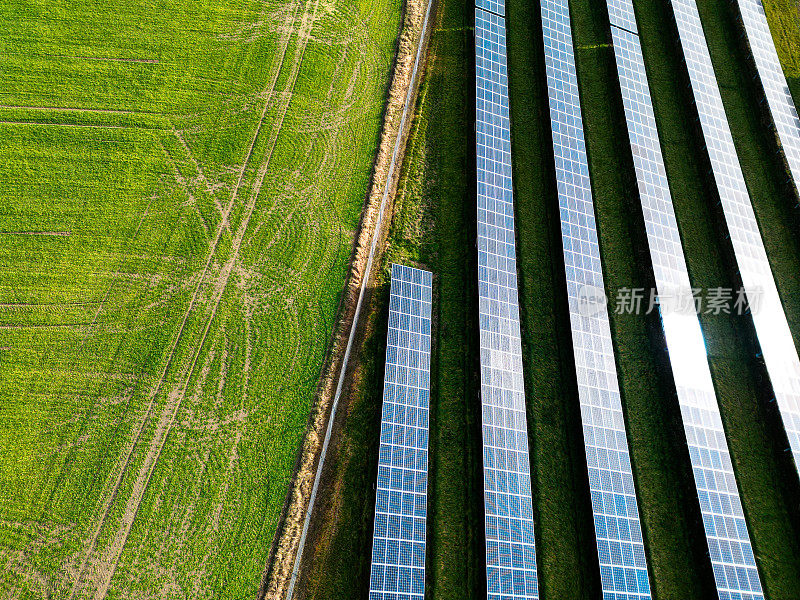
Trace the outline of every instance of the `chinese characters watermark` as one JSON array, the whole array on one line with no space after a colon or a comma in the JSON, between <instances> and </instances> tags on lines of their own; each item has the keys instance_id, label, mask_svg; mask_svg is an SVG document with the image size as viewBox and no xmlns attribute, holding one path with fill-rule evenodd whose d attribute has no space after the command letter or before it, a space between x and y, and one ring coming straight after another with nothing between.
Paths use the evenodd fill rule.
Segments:
<instances>
[{"instance_id":1,"label":"chinese characters watermark","mask_svg":"<svg viewBox=\"0 0 800 600\"><path fill-rule=\"evenodd\" d=\"M749 290L718 287L704 290L700 288L687 288L665 289L660 293L655 289L623 287L618 289L615 296L609 300L604 290L596 286L584 285L578 290L578 308L581 315L588 316L595 316L606 310L618 315L633 314L650 314L657 310L662 314L708 314L712 315L731 314L741 315L758 312L761 303L762 289Z\"/></svg>"}]
</instances>

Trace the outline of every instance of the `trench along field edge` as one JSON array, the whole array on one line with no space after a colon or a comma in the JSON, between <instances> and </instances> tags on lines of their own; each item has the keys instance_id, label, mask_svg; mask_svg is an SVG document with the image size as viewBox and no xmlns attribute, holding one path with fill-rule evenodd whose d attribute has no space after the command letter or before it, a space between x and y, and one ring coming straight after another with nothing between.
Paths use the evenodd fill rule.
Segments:
<instances>
[{"instance_id":1,"label":"trench along field edge","mask_svg":"<svg viewBox=\"0 0 800 600\"><path fill-rule=\"evenodd\" d=\"M406 0L405 21L400 35L385 113L383 130L373 169L373 179L352 258L346 293L332 344L332 348L318 388L317 396L280 527L265 572L260 598L289 598L297 579L299 565L319 477L319 462L336 415L330 415L346 366L345 359L354 337L357 319L367 275L366 270L372 263L374 255L382 252L377 246L376 231L380 237L380 221L391 218L393 199L400 171L394 167L402 163L410 120L406 118L415 103L419 66L424 63L429 19L435 3L431 0ZM388 206L389 217L382 210Z\"/></svg>"}]
</instances>

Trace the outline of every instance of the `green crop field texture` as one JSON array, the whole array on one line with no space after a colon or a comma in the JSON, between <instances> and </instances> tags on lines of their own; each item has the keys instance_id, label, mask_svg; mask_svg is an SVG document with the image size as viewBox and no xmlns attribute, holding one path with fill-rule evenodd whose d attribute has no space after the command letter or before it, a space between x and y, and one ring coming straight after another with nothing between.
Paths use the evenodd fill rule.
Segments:
<instances>
[{"instance_id":1,"label":"green crop field texture","mask_svg":"<svg viewBox=\"0 0 800 600\"><path fill-rule=\"evenodd\" d=\"M402 9L401 0L287 0L47 2L38 0L0 3L0 475L0 598L256 597L331 334L375 154Z\"/></svg>"},{"instance_id":2,"label":"green crop field texture","mask_svg":"<svg viewBox=\"0 0 800 600\"><path fill-rule=\"evenodd\" d=\"M773 38L796 105L800 103L800 4L795 0L762 0L765 11Z\"/></svg>"}]
</instances>

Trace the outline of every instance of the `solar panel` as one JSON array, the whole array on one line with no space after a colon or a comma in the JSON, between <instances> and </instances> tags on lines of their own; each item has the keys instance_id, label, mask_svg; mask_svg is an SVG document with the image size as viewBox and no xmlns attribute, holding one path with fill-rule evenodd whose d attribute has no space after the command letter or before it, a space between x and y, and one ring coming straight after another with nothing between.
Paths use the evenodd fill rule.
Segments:
<instances>
[{"instance_id":1,"label":"solar panel","mask_svg":"<svg viewBox=\"0 0 800 600\"><path fill-rule=\"evenodd\" d=\"M770 113L774 123L782 151L790 170L796 191L800 194L800 120L782 69L769 27L761 0L739 0L738 3L746 35L755 63L759 78L762 83Z\"/></svg>"},{"instance_id":2,"label":"solar panel","mask_svg":"<svg viewBox=\"0 0 800 600\"><path fill-rule=\"evenodd\" d=\"M612 25L626 30L632 33L638 34L638 30L634 11L632 3L628 0L607 0L607 5L610 21Z\"/></svg>"},{"instance_id":3,"label":"solar panel","mask_svg":"<svg viewBox=\"0 0 800 600\"><path fill-rule=\"evenodd\" d=\"M536 565L526 414L519 317L512 185L505 28L504 18L477 7L475 18L476 75L477 214L480 354L487 586L489 600L539 599Z\"/></svg>"},{"instance_id":4,"label":"solar panel","mask_svg":"<svg viewBox=\"0 0 800 600\"><path fill-rule=\"evenodd\" d=\"M800 467L800 364L771 270L740 166L714 74L698 11L694 0L671 0L697 109L725 219L746 295L759 309L752 312L757 336L789 441L796 467Z\"/></svg>"},{"instance_id":5,"label":"solar panel","mask_svg":"<svg viewBox=\"0 0 800 600\"><path fill-rule=\"evenodd\" d=\"M476 0L476 8L491 12L498 16L503 17L504 15L504 0Z\"/></svg>"},{"instance_id":6,"label":"solar panel","mask_svg":"<svg viewBox=\"0 0 800 600\"><path fill-rule=\"evenodd\" d=\"M713 568L720 599L754 600L763 598L761 587L711 376L704 340L697 315L674 311L665 304L661 314L673 376L675 381ZM630 32L612 25L612 36L628 131L657 289L663 299L692 297L691 285L666 176L639 37ZM616 3L625 2L633 8L630 0L609 0Z\"/></svg>"},{"instance_id":7,"label":"solar panel","mask_svg":"<svg viewBox=\"0 0 800 600\"><path fill-rule=\"evenodd\" d=\"M374 600L424 600L429 414L429 383L431 328L432 273L394 263L392 270L378 471L369 599Z\"/></svg>"},{"instance_id":8,"label":"solar panel","mask_svg":"<svg viewBox=\"0 0 800 600\"><path fill-rule=\"evenodd\" d=\"M581 299L588 289L603 293L604 286L582 121L567 0L543 0L541 5L550 110L573 346L576 368L602 588L605 600L643 600L651 597L643 540L622 409L608 315L606 305L598 305L589 311Z\"/></svg>"}]
</instances>

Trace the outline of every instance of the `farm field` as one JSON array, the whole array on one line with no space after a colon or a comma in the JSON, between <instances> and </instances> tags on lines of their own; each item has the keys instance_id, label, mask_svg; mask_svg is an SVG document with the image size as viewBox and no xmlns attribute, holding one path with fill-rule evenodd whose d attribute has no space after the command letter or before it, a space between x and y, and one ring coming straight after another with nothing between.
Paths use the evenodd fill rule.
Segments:
<instances>
[{"instance_id":1,"label":"farm field","mask_svg":"<svg viewBox=\"0 0 800 600\"><path fill-rule=\"evenodd\" d=\"M481 475L475 291L473 110L472 2L443 0L438 6L425 83L421 91L384 263L408 261L434 271L435 328L432 372L427 599L484 598ZM509 71L520 293L540 589L544 598L594 599L601 595L591 511L566 304L538 2L507 0ZM650 563L655 598L709 598L716 594L685 445L677 400L669 387L659 323L650 316L610 315ZM783 450L781 427L765 393L751 329L739 319L723 315L703 317L714 375L766 592L774 600L795 598L800 577L797 477ZM608 295L615 298L618 288L652 286L635 187L604 0L571 2L577 62ZM306 565L308 585L304 600L367 597L388 284L385 273L374 294L352 408L342 420L335 483L320 525L327 537ZM711 198L707 167L694 158L701 150L674 40L665 3L635 2L670 181L693 282L698 287L738 286ZM785 187L771 138L761 125L756 91L746 69L731 6L720 0L698 0L738 149L745 159L745 172L792 328L797 337L800 296L796 275L799 257L795 201ZM800 12L794 2L764 1L787 78L797 99Z\"/></svg>"},{"instance_id":2,"label":"farm field","mask_svg":"<svg viewBox=\"0 0 800 600\"><path fill-rule=\"evenodd\" d=\"M261 582L326 354L371 173L402 10L400 0L288 0L156 3L131 0L103 2L0 2L0 323L0 598L255 598Z\"/></svg>"}]
</instances>

